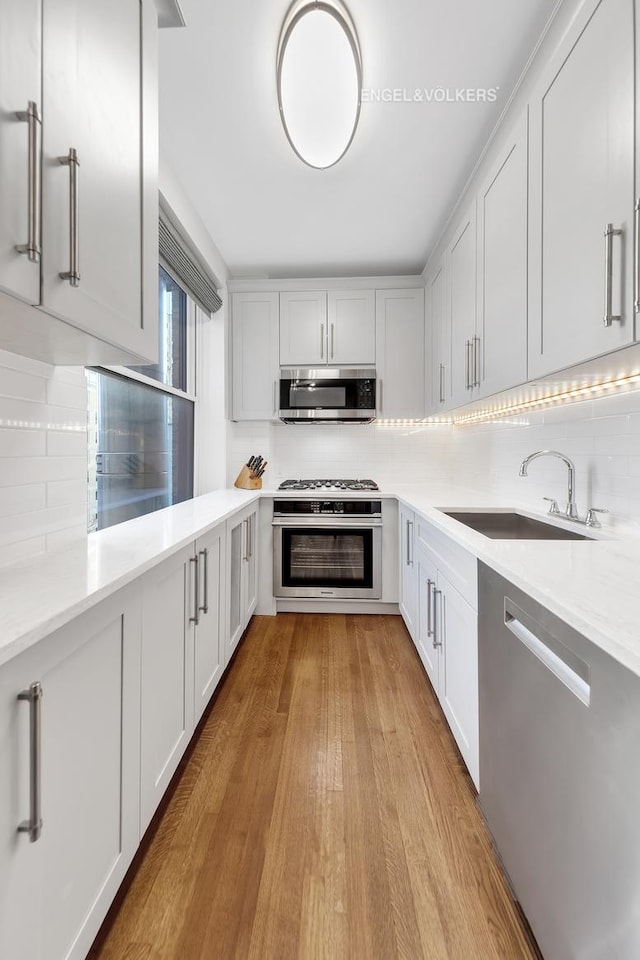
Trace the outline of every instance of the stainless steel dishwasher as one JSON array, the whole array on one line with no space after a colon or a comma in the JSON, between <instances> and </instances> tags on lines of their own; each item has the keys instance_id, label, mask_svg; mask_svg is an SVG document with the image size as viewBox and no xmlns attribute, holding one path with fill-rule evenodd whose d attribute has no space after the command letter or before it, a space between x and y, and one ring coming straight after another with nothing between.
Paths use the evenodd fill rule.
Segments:
<instances>
[{"instance_id":1,"label":"stainless steel dishwasher","mask_svg":"<svg viewBox=\"0 0 640 960\"><path fill-rule=\"evenodd\" d=\"M640 956L640 679L495 572L479 563L479 658L480 804L508 876L546 960L638 960Z\"/></svg>"}]
</instances>

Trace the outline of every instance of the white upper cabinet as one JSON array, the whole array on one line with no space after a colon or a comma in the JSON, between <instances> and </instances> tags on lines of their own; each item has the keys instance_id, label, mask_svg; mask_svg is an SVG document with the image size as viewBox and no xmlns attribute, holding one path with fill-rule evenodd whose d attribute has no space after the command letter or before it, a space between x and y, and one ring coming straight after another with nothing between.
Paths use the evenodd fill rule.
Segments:
<instances>
[{"instance_id":1,"label":"white upper cabinet","mask_svg":"<svg viewBox=\"0 0 640 960\"><path fill-rule=\"evenodd\" d=\"M327 333L328 339L327 357L329 365L375 365L376 358L375 309L375 291L371 290L362 291L328 291Z\"/></svg>"},{"instance_id":2,"label":"white upper cabinet","mask_svg":"<svg viewBox=\"0 0 640 960\"><path fill-rule=\"evenodd\" d=\"M427 347L427 370L431 372L426 384L426 405L428 414L434 414L446 410L450 402L451 390L451 330L447 310L446 274L444 261L440 261L427 278L425 291L427 327L426 333Z\"/></svg>"},{"instance_id":3,"label":"white upper cabinet","mask_svg":"<svg viewBox=\"0 0 640 960\"><path fill-rule=\"evenodd\" d=\"M279 352L279 297L277 293L234 293L232 297L233 404L232 420L272 420L277 418L278 408Z\"/></svg>"},{"instance_id":4,"label":"white upper cabinet","mask_svg":"<svg viewBox=\"0 0 640 960\"><path fill-rule=\"evenodd\" d=\"M376 291L376 346L378 385L377 407L379 416L385 418L422 418L425 414L425 317L423 288L380 290Z\"/></svg>"},{"instance_id":5,"label":"white upper cabinet","mask_svg":"<svg viewBox=\"0 0 640 960\"><path fill-rule=\"evenodd\" d=\"M635 128L634 99L634 0L590 0L582 5L563 43L546 65L530 105L530 281L529 304L529 377L535 377L605 353L630 343L634 338L633 289L634 148ZM605 323L607 286L610 290L610 314L617 318ZM605 233L610 223L613 233L605 242Z\"/></svg>"},{"instance_id":6,"label":"white upper cabinet","mask_svg":"<svg viewBox=\"0 0 640 960\"><path fill-rule=\"evenodd\" d=\"M472 355L474 366L473 378L479 386L479 396L487 396L523 382L527 379L527 343L528 159L527 110L505 140L479 190L477 200L478 250L478 285L477 334Z\"/></svg>"},{"instance_id":7,"label":"white upper cabinet","mask_svg":"<svg viewBox=\"0 0 640 960\"><path fill-rule=\"evenodd\" d=\"M286 292L280 293L280 362L282 366L305 367L322 365L355 366L375 365L376 355L375 318L375 294L373 290L328 290L330 291Z\"/></svg>"},{"instance_id":8,"label":"white upper cabinet","mask_svg":"<svg viewBox=\"0 0 640 960\"><path fill-rule=\"evenodd\" d=\"M326 365L327 361L327 295L325 291L311 291L307 292L280 292L280 365L286 367Z\"/></svg>"},{"instance_id":9,"label":"white upper cabinet","mask_svg":"<svg viewBox=\"0 0 640 960\"><path fill-rule=\"evenodd\" d=\"M449 303L451 338L451 391L453 404L458 406L473 398L476 385L474 355L477 351L476 330L476 277L477 261L476 238L476 210L474 201L457 226L448 250Z\"/></svg>"},{"instance_id":10,"label":"white upper cabinet","mask_svg":"<svg viewBox=\"0 0 640 960\"><path fill-rule=\"evenodd\" d=\"M29 213L30 179L32 204L36 203L38 186L32 179L37 176L42 112L41 87L41 0L4 0L0 7L0 200L0 289L32 305L39 302L40 267L37 259L40 242L38 227L39 214L32 210L33 220ZM31 254L26 249L31 242ZM25 251L19 253L17 246Z\"/></svg>"},{"instance_id":11,"label":"white upper cabinet","mask_svg":"<svg viewBox=\"0 0 640 960\"><path fill-rule=\"evenodd\" d=\"M113 0L108 5L80 0L42 0L40 33L39 3L9 0L0 13L0 95L3 105L0 135L0 189L3 213L0 285L11 296L0 299L0 347L55 362L113 362L138 357L155 361L157 350L157 15L152 0ZM29 242L42 246L39 262L15 249ZM32 102L33 121L18 122L18 114L28 113ZM40 308L25 313L18 300ZM26 150L31 135L32 151Z\"/></svg>"}]
</instances>

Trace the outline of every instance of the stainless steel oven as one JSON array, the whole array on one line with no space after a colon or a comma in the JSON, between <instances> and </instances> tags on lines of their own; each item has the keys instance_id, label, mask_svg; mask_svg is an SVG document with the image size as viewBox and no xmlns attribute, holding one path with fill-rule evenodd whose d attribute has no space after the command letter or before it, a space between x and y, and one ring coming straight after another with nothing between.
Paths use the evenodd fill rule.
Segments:
<instances>
[{"instance_id":1,"label":"stainless steel oven","mask_svg":"<svg viewBox=\"0 0 640 960\"><path fill-rule=\"evenodd\" d=\"M281 598L380 599L382 594L382 518L381 501L359 499L343 500L283 500L274 501L274 595Z\"/></svg>"}]
</instances>

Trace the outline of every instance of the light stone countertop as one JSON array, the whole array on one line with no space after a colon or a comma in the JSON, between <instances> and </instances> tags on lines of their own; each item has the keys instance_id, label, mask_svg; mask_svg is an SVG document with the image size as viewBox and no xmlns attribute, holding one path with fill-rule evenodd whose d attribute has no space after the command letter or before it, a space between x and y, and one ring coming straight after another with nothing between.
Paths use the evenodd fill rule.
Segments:
<instances>
[{"instance_id":1,"label":"light stone countertop","mask_svg":"<svg viewBox=\"0 0 640 960\"><path fill-rule=\"evenodd\" d=\"M454 539L460 545L569 624L640 677L640 539L604 539L593 541L493 541L441 513L437 508L460 509L517 509L535 518L546 519L522 503L505 504L504 500L446 484L389 484L378 494L349 494L366 498L395 498ZM0 665L67 623L260 497L284 496L273 489L254 493L232 489L218 491L94 534L78 544L0 569ZM319 498L319 492L286 495ZM322 493L323 498L341 499L343 495ZM597 536L609 537L605 527Z\"/></svg>"},{"instance_id":2,"label":"light stone countertop","mask_svg":"<svg viewBox=\"0 0 640 960\"><path fill-rule=\"evenodd\" d=\"M0 666L134 580L244 507L259 499L260 493L230 489L217 491L89 535L86 539L65 547L0 568Z\"/></svg>"}]
</instances>

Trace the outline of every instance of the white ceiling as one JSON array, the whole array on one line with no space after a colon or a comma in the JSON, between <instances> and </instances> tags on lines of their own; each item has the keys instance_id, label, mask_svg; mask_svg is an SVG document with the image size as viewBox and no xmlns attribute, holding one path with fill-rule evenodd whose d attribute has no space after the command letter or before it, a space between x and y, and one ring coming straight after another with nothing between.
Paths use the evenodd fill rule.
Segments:
<instances>
[{"instance_id":1,"label":"white ceiling","mask_svg":"<svg viewBox=\"0 0 640 960\"><path fill-rule=\"evenodd\" d=\"M292 152L280 123L276 93L275 60L278 35L291 0L180 0L187 27L160 31L160 147L198 211L233 275L282 277L408 274L419 273L555 5L552 0L346 0L359 36L363 60L363 86L372 89L406 89L408 96L421 89L500 88L496 103L363 103L359 127L349 152L336 167L323 171L306 167Z\"/></svg>"}]
</instances>

